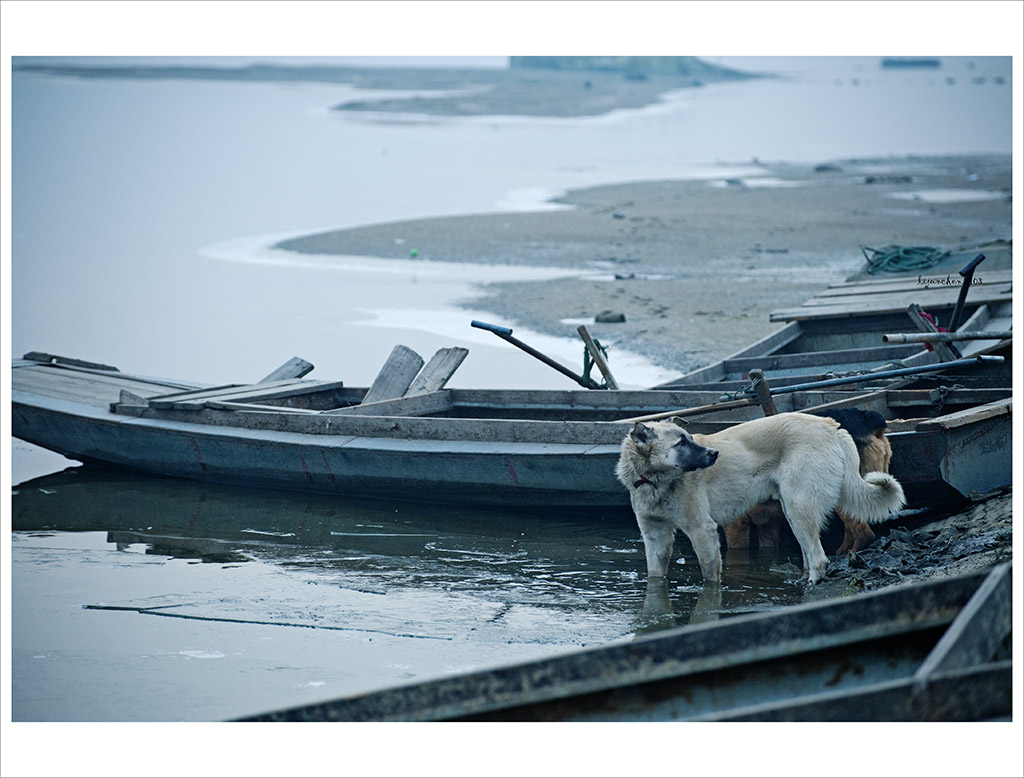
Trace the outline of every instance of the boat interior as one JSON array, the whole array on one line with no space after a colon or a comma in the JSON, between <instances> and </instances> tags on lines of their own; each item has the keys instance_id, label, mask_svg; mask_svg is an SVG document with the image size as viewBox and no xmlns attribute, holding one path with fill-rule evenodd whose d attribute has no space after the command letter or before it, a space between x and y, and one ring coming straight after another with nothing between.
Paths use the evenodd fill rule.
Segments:
<instances>
[{"instance_id":1,"label":"boat interior","mask_svg":"<svg viewBox=\"0 0 1024 778\"><path fill-rule=\"evenodd\" d=\"M415 435L446 438L509 439L509 435L526 439L573 442L579 433L586 441L614 442L622 438L622 423L678 416L687 418L690 431L706 434L765 415L765 408L749 393L723 394L721 390L530 390L440 389L367 402L368 388L347 387L340 381L323 381L297 377L247 384L199 387L125 374L111 367L35 353L35 359L20 360L14 373L13 389L81 402L84 395L97 407L108 407L114 414L198 423L331 434L352 434L402 437ZM888 421L890 431L913 429L920 422L996 402L1008 403L1013 394L1010 385L970 387L959 383L955 376L941 381L911 378L897 385L794 392L773 397L774 412L816 412L853 407L877 411ZM520 425L516 434L510 433L510 421Z\"/></svg>"}]
</instances>

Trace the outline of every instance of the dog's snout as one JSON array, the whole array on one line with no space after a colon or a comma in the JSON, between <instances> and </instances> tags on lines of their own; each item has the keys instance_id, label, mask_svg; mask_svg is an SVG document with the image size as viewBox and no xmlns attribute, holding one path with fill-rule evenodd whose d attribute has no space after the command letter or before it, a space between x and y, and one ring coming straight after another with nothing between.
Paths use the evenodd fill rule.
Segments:
<instances>
[{"instance_id":1,"label":"dog's snout","mask_svg":"<svg viewBox=\"0 0 1024 778\"><path fill-rule=\"evenodd\" d=\"M717 450L709 449L708 448L708 452L707 456L709 460L712 464L716 462L719 456L719 452Z\"/></svg>"}]
</instances>

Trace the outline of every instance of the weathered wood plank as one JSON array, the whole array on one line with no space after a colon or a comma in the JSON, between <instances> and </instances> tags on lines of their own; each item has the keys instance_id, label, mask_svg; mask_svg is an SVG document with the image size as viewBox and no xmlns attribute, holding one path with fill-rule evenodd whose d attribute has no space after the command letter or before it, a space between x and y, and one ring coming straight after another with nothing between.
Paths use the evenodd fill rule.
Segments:
<instances>
[{"instance_id":1,"label":"weathered wood plank","mask_svg":"<svg viewBox=\"0 0 1024 778\"><path fill-rule=\"evenodd\" d=\"M849 397L806 407L801 411L807 413L816 413L851 408L857 408L863 410L874 410L885 416L888 409L885 389L864 394L859 394Z\"/></svg>"},{"instance_id":2,"label":"weathered wood plank","mask_svg":"<svg viewBox=\"0 0 1024 778\"><path fill-rule=\"evenodd\" d=\"M994 568L954 620L913 676L919 691L927 686L931 678L937 673L964 669L992 661L1003 642L1012 629L1011 587L1011 564L1003 563Z\"/></svg>"},{"instance_id":3,"label":"weathered wood plank","mask_svg":"<svg viewBox=\"0 0 1024 778\"><path fill-rule=\"evenodd\" d=\"M468 349L460 347L440 348L414 379L404 395L411 396L436 392L442 389L465 359L469 353Z\"/></svg>"},{"instance_id":4,"label":"weathered wood plank","mask_svg":"<svg viewBox=\"0 0 1024 778\"><path fill-rule=\"evenodd\" d=\"M150 398L153 407L167 408L186 403L197 403L200 408L204 400L211 399L219 399L224 400L230 398L237 401L242 395L257 395L261 397L265 396L269 390L286 387L293 387L303 381L299 379L285 379L285 380L256 385L252 384L230 385L188 392L173 393Z\"/></svg>"},{"instance_id":5,"label":"weathered wood plank","mask_svg":"<svg viewBox=\"0 0 1024 778\"><path fill-rule=\"evenodd\" d=\"M215 400L241 403L263 403L293 399L297 400L312 395L328 393L344 388L344 381L308 381L297 379L289 379L279 382L279 386L275 388L273 383L268 383L264 385L256 385L217 396Z\"/></svg>"},{"instance_id":6,"label":"weathered wood plank","mask_svg":"<svg viewBox=\"0 0 1024 778\"><path fill-rule=\"evenodd\" d=\"M923 315L924 311L918 303L911 303L907 308L906 313L918 330L924 333L934 333L938 332L937 326ZM931 345L933 350L942 362L952 361L960 357L959 351L951 344L936 342Z\"/></svg>"},{"instance_id":7,"label":"weathered wood plank","mask_svg":"<svg viewBox=\"0 0 1024 778\"><path fill-rule=\"evenodd\" d=\"M919 351L920 347L892 345L866 348L803 352L788 354L778 354L725 360L724 369L726 374L747 374L751 369L778 370L811 367L833 368L844 364L879 363L901 359Z\"/></svg>"},{"instance_id":8,"label":"weathered wood plank","mask_svg":"<svg viewBox=\"0 0 1024 778\"><path fill-rule=\"evenodd\" d=\"M804 329L799 323L795 322L786 325L733 354L726 358L728 360L760 355L774 352L796 340L804 334Z\"/></svg>"},{"instance_id":9,"label":"weathered wood plank","mask_svg":"<svg viewBox=\"0 0 1024 778\"><path fill-rule=\"evenodd\" d=\"M887 296L882 299L876 299L838 304L830 300L798 307L772 311L769 316L770 322L795 321L896 312L903 310L912 302L922 303L930 309L951 308L955 306L956 295L948 292L944 293L940 291L929 294L914 295L906 294ZM1010 284L998 284L991 287L987 285L974 288L969 299L970 304L1007 302L1011 299L1012 290Z\"/></svg>"},{"instance_id":10,"label":"weathered wood plank","mask_svg":"<svg viewBox=\"0 0 1024 778\"><path fill-rule=\"evenodd\" d=\"M941 285L958 289L960 280L956 272L935 274L922 273L905 278L835 283L829 285L826 290L818 293L815 297L836 297L891 292L924 290L925 286L933 287ZM985 284L1008 283L1012 281L1012 270L998 270L979 273ZM946 279L957 282L953 284L945 283Z\"/></svg>"},{"instance_id":11,"label":"weathered wood plank","mask_svg":"<svg viewBox=\"0 0 1024 778\"><path fill-rule=\"evenodd\" d=\"M124 388L138 395L146 397L162 391L162 387L114 375L96 375L60 370L38 366L12 370L11 388L46 396L78 402L99 407L107 407L118 400L120 390Z\"/></svg>"},{"instance_id":12,"label":"weathered wood plank","mask_svg":"<svg viewBox=\"0 0 1024 778\"><path fill-rule=\"evenodd\" d=\"M926 288L922 287L920 291L910 292L887 292L838 298L832 297L812 297L803 303L801 307L836 306L859 310L866 306L883 306L887 309L899 308L913 302L917 302L929 308L955 305L958 298L955 288ZM973 306L978 304L979 300L989 301L998 299L1010 288L1010 284L986 285L972 286L970 300Z\"/></svg>"},{"instance_id":13,"label":"weathered wood plank","mask_svg":"<svg viewBox=\"0 0 1024 778\"><path fill-rule=\"evenodd\" d=\"M671 381L658 385L655 389L671 390L675 388L684 389L691 384L708 384L726 379L726 363L730 361L771 354L800 337L804 330L799 322L791 322L778 330L727 357L723 360L691 372Z\"/></svg>"},{"instance_id":14,"label":"weathered wood plank","mask_svg":"<svg viewBox=\"0 0 1024 778\"><path fill-rule=\"evenodd\" d=\"M764 375L763 371L756 368L750 371L750 375L752 386L758 402L765 416L772 416L778 413L775 404L771 395L770 386Z\"/></svg>"},{"instance_id":15,"label":"weathered wood plank","mask_svg":"<svg viewBox=\"0 0 1024 778\"><path fill-rule=\"evenodd\" d=\"M585 324L580 326L576 329L581 337L592 360L598 367L605 379L606 386L611 390L618 390L619 386L612 373L606 359Z\"/></svg>"},{"instance_id":16,"label":"weathered wood plank","mask_svg":"<svg viewBox=\"0 0 1024 778\"><path fill-rule=\"evenodd\" d=\"M172 392L162 393L150 399L163 400L183 399L204 394L211 396L224 392L252 386L252 384L232 383L211 386L186 388Z\"/></svg>"},{"instance_id":17,"label":"weathered wood plank","mask_svg":"<svg viewBox=\"0 0 1024 778\"><path fill-rule=\"evenodd\" d=\"M148 407L148 400L126 389L120 389L118 404Z\"/></svg>"},{"instance_id":18,"label":"weathered wood plank","mask_svg":"<svg viewBox=\"0 0 1024 778\"><path fill-rule=\"evenodd\" d=\"M302 408L272 405L263 405L256 403L213 400L207 400L202 407L221 410L230 410L261 411L273 413L303 414L307 414L317 415L319 411Z\"/></svg>"},{"instance_id":19,"label":"weathered wood plank","mask_svg":"<svg viewBox=\"0 0 1024 778\"><path fill-rule=\"evenodd\" d=\"M663 390L621 390L617 392L605 392L570 390L494 389L450 389L454 404L501 408L562 407L570 410L603 409L644 409L655 403L664 407L670 407L710 403L718 399L721 391Z\"/></svg>"},{"instance_id":20,"label":"weathered wood plank","mask_svg":"<svg viewBox=\"0 0 1024 778\"><path fill-rule=\"evenodd\" d=\"M633 423L663 420L674 417L684 418L693 415L711 413L748 407L759 403L755 398L748 398L695 407L664 411L621 420L621 423Z\"/></svg>"},{"instance_id":21,"label":"weathered wood plank","mask_svg":"<svg viewBox=\"0 0 1024 778\"><path fill-rule=\"evenodd\" d=\"M917 429L923 431L938 429L947 430L982 421L986 419L1012 413L1012 396L1004 399L995 401L987 404L962 410L933 419L918 425Z\"/></svg>"},{"instance_id":22,"label":"weathered wood plank","mask_svg":"<svg viewBox=\"0 0 1024 778\"><path fill-rule=\"evenodd\" d=\"M1012 387L1004 388L951 388L941 393L941 402L945 405L981 405L1012 396ZM933 404L933 390L928 389L912 390L896 390L890 389L885 391L887 403L892 408L919 406Z\"/></svg>"},{"instance_id":23,"label":"weathered wood plank","mask_svg":"<svg viewBox=\"0 0 1024 778\"><path fill-rule=\"evenodd\" d=\"M119 372L118 368L110 365L56 355L51 354L44 352L37 352L33 351L23 355L23 359L50 364L64 365L74 367L82 367L111 372Z\"/></svg>"},{"instance_id":24,"label":"weathered wood plank","mask_svg":"<svg viewBox=\"0 0 1024 778\"><path fill-rule=\"evenodd\" d=\"M1012 662L1005 661L936 675L931 685L931 693L925 699L915 694L916 687L913 679L901 679L857 688L847 691L820 694L763 704L705 719L719 721L823 722L828 721L977 721L1012 715Z\"/></svg>"},{"instance_id":25,"label":"weathered wood plank","mask_svg":"<svg viewBox=\"0 0 1024 778\"><path fill-rule=\"evenodd\" d=\"M94 376L98 379L119 382L126 380L134 381L166 391L172 389L176 391L193 390L203 388L198 384L124 373L120 371L114 371L56 363L43 364L36 362L30 362L25 366L45 371L51 374L60 372L65 375L85 375Z\"/></svg>"},{"instance_id":26,"label":"weathered wood plank","mask_svg":"<svg viewBox=\"0 0 1024 778\"><path fill-rule=\"evenodd\" d=\"M526 443L551 445L553 452L563 445L619 445L630 427L620 422L515 421L480 419L363 416L356 414L297 414L275 409L279 412L241 408L228 411L212 408L200 410L173 410L127 406L117 410L122 415L180 422L276 432L292 432L322 435L387 438L409 441L464 441L470 443Z\"/></svg>"},{"instance_id":27,"label":"weathered wood plank","mask_svg":"<svg viewBox=\"0 0 1024 778\"><path fill-rule=\"evenodd\" d=\"M364 397L364 402L368 403L393 399L403 396L409 389L414 379L424 364L421 356L411 349L400 344L394 347L388 359Z\"/></svg>"},{"instance_id":28,"label":"weathered wood plank","mask_svg":"<svg viewBox=\"0 0 1024 778\"><path fill-rule=\"evenodd\" d=\"M314 365L307 361L296 356L286 362L258 382L262 384L292 378L298 379L303 377L314 369Z\"/></svg>"},{"instance_id":29,"label":"weathered wood plank","mask_svg":"<svg viewBox=\"0 0 1024 778\"><path fill-rule=\"evenodd\" d=\"M446 390L369 403L364 403L344 408L321 411L320 414L337 416L344 415L413 417L446 412L452 408L450 393Z\"/></svg>"}]
</instances>

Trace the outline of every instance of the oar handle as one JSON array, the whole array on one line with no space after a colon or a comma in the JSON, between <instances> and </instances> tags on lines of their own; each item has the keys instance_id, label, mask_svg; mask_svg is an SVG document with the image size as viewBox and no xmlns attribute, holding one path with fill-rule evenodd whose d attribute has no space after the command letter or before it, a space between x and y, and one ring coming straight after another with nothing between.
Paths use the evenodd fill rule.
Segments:
<instances>
[{"instance_id":1,"label":"oar handle","mask_svg":"<svg viewBox=\"0 0 1024 778\"><path fill-rule=\"evenodd\" d=\"M477 328L501 335L511 335L513 331L512 328L505 327L475 320L471 320L471 326Z\"/></svg>"}]
</instances>

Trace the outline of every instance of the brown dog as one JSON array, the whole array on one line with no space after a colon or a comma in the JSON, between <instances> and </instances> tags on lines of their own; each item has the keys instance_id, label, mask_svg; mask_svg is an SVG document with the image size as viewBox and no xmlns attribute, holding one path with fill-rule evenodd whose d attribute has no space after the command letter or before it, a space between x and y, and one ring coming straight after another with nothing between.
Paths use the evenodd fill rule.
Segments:
<instances>
[{"instance_id":1,"label":"brown dog","mask_svg":"<svg viewBox=\"0 0 1024 778\"><path fill-rule=\"evenodd\" d=\"M885 434L886 422L879 412L856 409L841 409L814 414L831 417L848 431L856 444L860 461L860 475L865 475L869 472L888 472L891 458L891 445ZM776 500L758 506L724 529L728 549L749 547L750 527L756 526L760 547L775 547L778 541L779 529L784 516L780 505ZM836 553L842 555L857 551L870 545L876 537L868 524L857 520L837 509L836 513L844 524L844 540Z\"/></svg>"}]
</instances>

